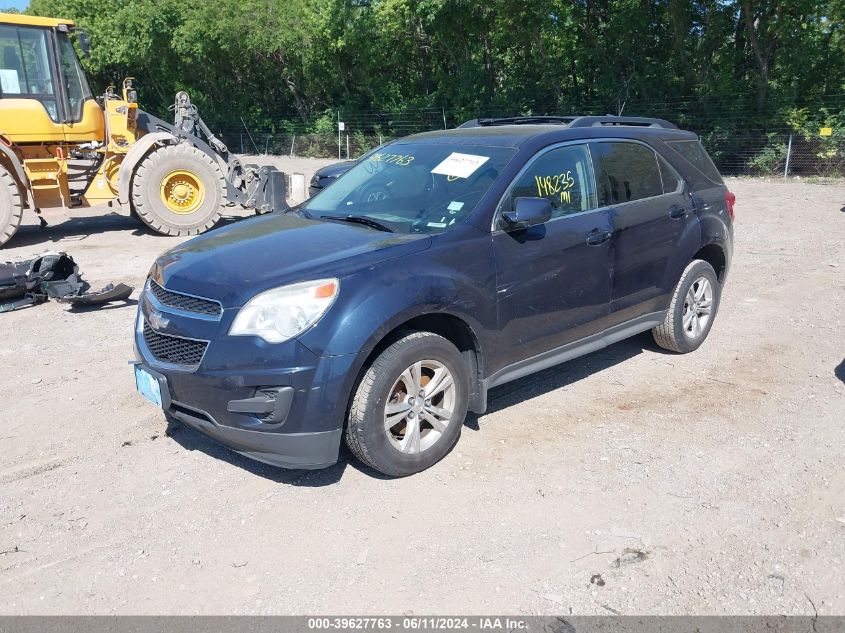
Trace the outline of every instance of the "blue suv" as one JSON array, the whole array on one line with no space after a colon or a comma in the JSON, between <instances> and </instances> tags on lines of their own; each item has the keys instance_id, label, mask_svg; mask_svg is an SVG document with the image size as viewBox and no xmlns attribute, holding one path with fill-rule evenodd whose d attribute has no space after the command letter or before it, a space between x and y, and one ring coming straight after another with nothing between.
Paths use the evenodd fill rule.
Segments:
<instances>
[{"instance_id":1,"label":"blue suv","mask_svg":"<svg viewBox=\"0 0 845 633\"><path fill-rule=\"evenodd\" d=\"M604 117L478 119L455 129L410 136L379 149L315 197L286 213L259 217L199 236L157 258L140 299L135 336L137 389L168 414L249 458L286 468L320 468L336 463L342 438L361 461L389 476L406 476L431 467L456 444L467 412L484 413L489 389L651 329L658 345L677 353L693 352L706 339L715 318L732 254L734 199L696 136L659 119Z\"/></svg>"}]
</instances>

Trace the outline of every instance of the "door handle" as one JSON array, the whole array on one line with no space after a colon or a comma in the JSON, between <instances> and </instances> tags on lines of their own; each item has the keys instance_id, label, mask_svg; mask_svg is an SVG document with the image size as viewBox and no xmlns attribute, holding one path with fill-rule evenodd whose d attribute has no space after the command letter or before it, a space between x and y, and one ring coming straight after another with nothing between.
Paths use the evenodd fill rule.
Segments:
<instances>
[{"instance_id":1,"label":"door handle","mask_svg":"<svg viewBox=\"0 0 845 633\"><path fill-rule=\"evenodd\" d=\"M669 210L669 214L670 218L675 219L679 219L685 217L688 211L685 208L678 205L672 205Z\"/></svg>"},{"instance_id":2,"label":"door handle","mask_svg":"<svg viewBox=\"0 0 845 633\"><path fill-rule=\"evenodd\" d=\"M587 245L600 245L608 241L611 237L612 233L608 231L596 228L587 234L586 241Z\"/></svg>"}]
</instances>

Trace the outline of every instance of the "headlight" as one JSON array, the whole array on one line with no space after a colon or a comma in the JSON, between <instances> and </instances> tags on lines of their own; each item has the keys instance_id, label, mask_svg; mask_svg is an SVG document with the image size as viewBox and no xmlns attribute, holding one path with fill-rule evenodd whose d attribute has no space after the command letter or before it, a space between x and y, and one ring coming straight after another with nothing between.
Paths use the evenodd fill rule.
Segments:
<instances>
[{"instance_id":1,"label":"headlight","mask_svg":"<svg viewBox=\"0 0 845 633\"><path fill-rule=\"evenodd\" d=\"M270 343L279 343L294 337L315 324L334 302L339 290L339 279L323 279L279 287L257 295L241 308L229 331L229 335L238 336L257 336Z\"/></svg>"}]
</instances>

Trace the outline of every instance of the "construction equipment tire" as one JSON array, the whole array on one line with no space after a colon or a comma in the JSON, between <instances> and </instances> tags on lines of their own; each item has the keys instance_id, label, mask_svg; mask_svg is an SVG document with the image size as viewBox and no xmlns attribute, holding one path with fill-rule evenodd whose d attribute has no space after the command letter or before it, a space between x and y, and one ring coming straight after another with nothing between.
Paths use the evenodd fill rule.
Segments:
<instances>
[{"instance_id":1,"label":"construction equipment tire","mask_svg":"<svg viewBox=\"0 0 845 633\"><path fill-rule=\"evenodd\" d=\"M131 202L138 217L149 227L158 233L174 236L196 235L212 228L220 218L226 189L225 178L217 163L206 153L187 143L159 147L146 156L138 166L133 176Z\"/></svg>"},{"instance_id":2,"label":"construction equipment tire","mask_svg":"<svg viewBox=\"0 0 845 633\"><path fill-rule=\"evenodd\" d=\"M8 242L17 231L21 223L23 212L23 202L20 190L16 181L9 171L2 165L0 165L0 246Z\"/></svg>"}]
</instances>

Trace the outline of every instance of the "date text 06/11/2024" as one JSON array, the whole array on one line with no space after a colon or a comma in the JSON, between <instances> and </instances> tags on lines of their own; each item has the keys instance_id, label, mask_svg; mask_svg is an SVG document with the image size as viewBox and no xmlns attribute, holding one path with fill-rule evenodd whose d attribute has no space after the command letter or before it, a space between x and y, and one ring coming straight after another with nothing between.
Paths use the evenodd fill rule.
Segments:
<instances>
[{"instance_id":1,"label":"date text 06/11/2024","mask_svg":"<svg viewBox=\"0 0 845 633\"><path fill-rule=\"evenodd\" d=\"M504 631L523 630L529 628L526 620L509 617L444 617L422 616L404 616L402 617L326 617L308 618L307 627L312 630L429 630L500 630Z\"/></svg>"}]
</instances>

